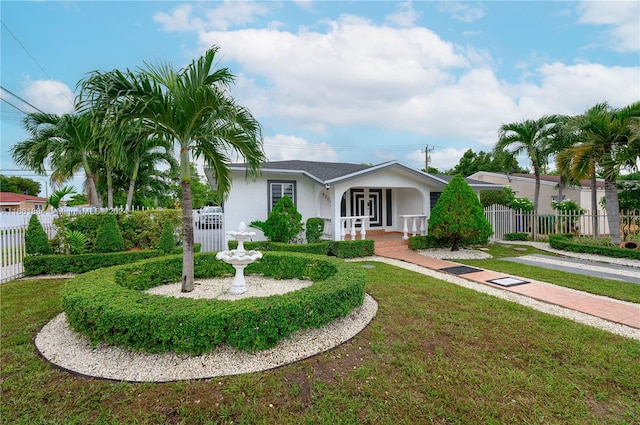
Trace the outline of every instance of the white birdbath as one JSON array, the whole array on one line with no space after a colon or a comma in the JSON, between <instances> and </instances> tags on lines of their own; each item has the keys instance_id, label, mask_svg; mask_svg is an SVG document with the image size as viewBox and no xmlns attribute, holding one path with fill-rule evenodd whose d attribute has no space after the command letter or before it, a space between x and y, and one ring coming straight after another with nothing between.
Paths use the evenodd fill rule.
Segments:
<instances>
[{"instance_id":1,"label":"white birdbath","mask_svg":"<svg viewBox=\"0 0 640 425\"><path fill-rule=\"evenodd\" d=\"M244 275L244 268L249 264L254 262L262 257L262 253L256 250L245 251L244 246L244 241L255 235L255 232L247 232L245 223L241 221L238 227L238 231L228 231L226 233L238 241L238 248L233 250L221 251L216 255L216 259L221 260L233 266L236 271L232 286L229 293L232 295L237 295L246 292L246 281Z\"/></svg>"}]
</instances>

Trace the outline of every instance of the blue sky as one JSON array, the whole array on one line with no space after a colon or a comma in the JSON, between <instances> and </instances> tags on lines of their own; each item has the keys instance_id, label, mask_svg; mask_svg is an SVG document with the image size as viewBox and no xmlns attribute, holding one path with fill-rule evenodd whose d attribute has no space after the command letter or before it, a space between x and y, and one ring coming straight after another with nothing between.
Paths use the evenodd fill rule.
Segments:
<instances>
[{"instance_id":1,"label":"blue sky","mask_svg":"<svg viewBox=\"0 0 640 425\"><path fill-rule=\"evenodd\" d=\"M377 163L395 159L415 168L424 167L424 147L430 147L431 165L444 171L456 165L466 149L489 151L496 142L499 125L553 113L576 115L604 100L618 108L640 100L640 1L569 2L427 1L399 2L375 1L163 2L139 1L23 2L1 1L1 85L45 112L70 113L77 83L91 70L134 69L146 63L169 62L179 69L214 44L220 45L220 66L228 67L238 78L231 92L240 104L248 107L263 126L264 148L270 160L293 159ZM0 165L3 174L34 177L31 172L19 171L8 153L11 146L26 137L21 125L22 114L6 101L29 113L32 108L3 90Z\"/></svg>"}]
</instances>

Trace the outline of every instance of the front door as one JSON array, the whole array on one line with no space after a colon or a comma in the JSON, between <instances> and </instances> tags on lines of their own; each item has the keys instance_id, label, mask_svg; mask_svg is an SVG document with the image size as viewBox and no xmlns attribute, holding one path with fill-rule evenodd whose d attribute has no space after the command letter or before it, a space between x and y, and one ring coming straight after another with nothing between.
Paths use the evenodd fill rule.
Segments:
<instances>
[{"instance_id":1,"label":"front door","mask_svg":"<svg viewBox=\"0 0 640 425\"><path fill-rule=\"evenodd\" d=\"M356 216L369 216L368 225L370 227L383 227L383 189L351 189L350 202L350 211L349 215Z\"/></svg>"}]
</instances>

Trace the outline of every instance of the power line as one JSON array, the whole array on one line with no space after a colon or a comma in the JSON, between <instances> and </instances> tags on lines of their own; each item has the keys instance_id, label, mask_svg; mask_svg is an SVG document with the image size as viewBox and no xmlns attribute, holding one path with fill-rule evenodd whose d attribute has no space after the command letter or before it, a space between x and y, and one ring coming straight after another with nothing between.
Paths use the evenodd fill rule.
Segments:
<instances>
[{"instance_id":1,"label":"power line","mask_svg":"<svg viewBox=\"0 0 640 425\"><path fill-rule=\"evenodd\" d=\"M1 100L8 104L19 111L26 115L27 113L18 107L14 105L10 102L3 98L0 98L0 100Z\"/></svg>"},{"instance_id":2,"label":"power line","mask_svg":"<svg viewBox=\"0 0 640 425\"><path fill-rule=\"evenodd\" d=\"M20 100L34 109L44 114L44 112L38 108L14 93L0 85L0 88L8 93L13 96ZM24 111L9 102L3 98L1 99L4 101L15 108L19 110L25 114L27 114L28 113Z\"/></svg>"},{"instance_id":3,"label":"power line","mask_svg":"<svg viewBox=\"0 0 640 425\"><path fill-rule=\"evenodd\" d=\"M20 46L35 63L40 69L54 85L56 88L69 103L75 107L75 105L58 86L55 81L46 71L15 35L1 19L0 21L3 26L16 41Z\"/></svg>"}]
</instances>

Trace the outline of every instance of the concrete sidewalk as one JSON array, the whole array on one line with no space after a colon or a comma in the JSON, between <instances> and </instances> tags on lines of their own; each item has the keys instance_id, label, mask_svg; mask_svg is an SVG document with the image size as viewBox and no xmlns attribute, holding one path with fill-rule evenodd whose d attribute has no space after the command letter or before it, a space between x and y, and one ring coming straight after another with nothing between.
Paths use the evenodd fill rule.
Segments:
<instances>
[{"instance_id":1,"label":"concrete sidewalk","mask_svg":"<svg viewBox=\"0 0 640 425\"><path fill-rule=\"evenodd\" d=\"M543 282L532 281L528 279L497 272L484 270L466 266L450 261L431 258L417 253L408 249L407 245L397 244L392 246L387 246L382 249L376 248L376 255L406 262L440 272L452 274L464 279L526 296L547 303L573 310L636 329L640 329L640 305L595 295Z\"/></svg>"}]
</instances>

